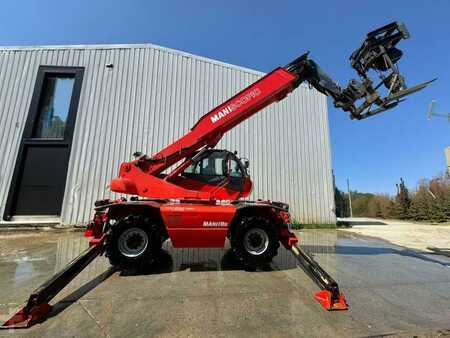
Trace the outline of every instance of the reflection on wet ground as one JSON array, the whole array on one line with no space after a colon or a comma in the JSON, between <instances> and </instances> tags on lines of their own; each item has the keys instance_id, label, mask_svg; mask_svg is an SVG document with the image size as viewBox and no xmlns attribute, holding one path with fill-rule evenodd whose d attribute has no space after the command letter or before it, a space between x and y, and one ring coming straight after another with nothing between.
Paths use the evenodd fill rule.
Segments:
<instances>
[{"instance_id":1,"label":"reflection on wet ground","mask_svg":"<svg viewBox=\"0 0 450 338\"><path fill-rule=\"evenodd\" d=\"M212 271L245 270L243 266L236 260L227 240L224 248L196 248L174 249L169 239L163 244L163 248L155 263L148 266L145 272L149 274L154 273L184 271ZM327 259L327 255L336 251L337 233L331 233L320 234L316 232L308 232L299 236L301 245L304 245L306 251L314 256L318 255L323 256L322 260L329 266L331 266L331 259ZM71 237L67 238L62 238L57 240L56 260L54 273L60 270L86 248L87 239L80 237ZM277 271L297 268L298 262L291 252L280 245L277 256L262 270L267 271ZM95 276L107 270L109 266L106 258L100 257L88 266L82 275L84 278L78 278L78 284L83 283ZM27 264L31 264L31 261L27 261ZM33 269L31 265L29 269Z\"/></svg>"},{"instance_id":2,"label":"reflection on wet ground","mask_svg":"<svg viewBox=\"0 0 450 338\"><path fill-rule=\"evenodd\" d=\"M150 274L167 273L171 272L184 271L196 272L207 271L247 270L235 257L228 244L223 249L211 248L200 248L178 249L173 248L169 240L163 244L163 248L153 264L149 264L144 270L136 273L130 272L122 272L121 275ZM297 267L297 262L294 256L289 252L285 248L281 247L278 254L271 263L261 268L262 271L271 271L293 269Z\"/></svg>"}]
</instances>

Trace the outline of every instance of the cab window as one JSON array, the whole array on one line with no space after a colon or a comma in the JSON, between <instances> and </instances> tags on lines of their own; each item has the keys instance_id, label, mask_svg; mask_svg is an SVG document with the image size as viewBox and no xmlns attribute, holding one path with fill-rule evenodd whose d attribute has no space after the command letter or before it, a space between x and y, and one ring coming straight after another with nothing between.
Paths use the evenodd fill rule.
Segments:
<instances>
[{"instance_id":1,"label":"cab window","mask_svg":"<svg viewBox=\"0 0 450 338\"><path fill-rule=\"evenodd\" d=\"M208 156L194 163L187 168L184 173L189 174L208 176L225 176L226 166L226 153L220 152L213 152Z\"/></svg>"},{"instance_id":2,"label":"cab window","mask_svg":"<svg viewBox=\"0 0 450 338\"><path fill-rule=\"evenodd\" d=\"M241 168L238 162L234 159L230 159L229 163L230 169L230 176L236 178L238 178L243 177L243 173Z\"/></svg>"},{"instance_id":3,"label":"cab window","mask_svg":"<svg viewBox=\"0 0 450 338\"><path fill-rule=\"evenodd\" d=\"M189 166L180 176L184 177L213 185L220 185L227 181L227 187L233 190L240 190L244 181L245 176L241 166L234 156L234 155L226 151L213 151L203 155L205 156Z\"/></svg>"}]
</instances>

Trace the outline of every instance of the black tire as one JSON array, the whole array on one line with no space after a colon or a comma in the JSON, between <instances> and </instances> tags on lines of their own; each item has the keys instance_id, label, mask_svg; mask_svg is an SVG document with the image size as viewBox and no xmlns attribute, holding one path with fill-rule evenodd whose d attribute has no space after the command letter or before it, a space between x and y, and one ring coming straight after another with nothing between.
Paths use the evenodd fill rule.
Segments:
<instances>
[{"instance_id":1,"label":"black tire","mask_svg":"<svg viewBox=\"0 0 450 338\"><path fill-rule=\"evenodd\" d=\"M141 215L132 215L120 220L112 226L111 232L108 236L105 247L106 255L109 259L111 265L119 267L123 270L128 271L139 271L153 263L158 254L161 249L162 244L161 237L158 230L158 226L149 218ZM137 251L132 252L133 248Z\"/></svg>"},{"instance_id":2,"label":"black tire","mask_svg":"<svg viewBox=\"0 0 450 338\"><path fill-rule=\"evenodd\" d=\"M275 224L272 223L270 219L262 216L249 216L241 218L231 237L230 241L233 251L238 259L248 268L264 268L276 256L279 246L279 236ZM266 238L268 241L267 245L263 245L264 242Z\"/></svg>"}]
</instances>

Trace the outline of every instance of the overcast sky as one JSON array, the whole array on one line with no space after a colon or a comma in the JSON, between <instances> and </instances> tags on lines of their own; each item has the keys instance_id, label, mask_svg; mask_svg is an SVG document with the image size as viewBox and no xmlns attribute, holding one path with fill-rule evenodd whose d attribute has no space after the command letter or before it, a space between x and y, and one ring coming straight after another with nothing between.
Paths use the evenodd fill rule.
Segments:
<instances>
[{"instance_id":1,"label":"overcast sky","mask_svg":"<svg viewBox=\"0 0 450 338\"><path fill-rule=\"evenodd\" d=\"M331 142L334 168L338 186L344 189L346 177L350 178L353 188L364 191L393 193L400 176L412 188L420 178L434 176L445 169L444 147L450 145L450 122L437 118L427 121L426 112L432 98L438 101L438 110L450 113L450 20L450 1L443 0L423 1L280 1L240 1L236 0L218 1L147 1L143 0L113 1L7 0L2 0L0 7L0 45L86 44L101 43L137 43L148 42L267 72L279 65L283 65L306 50L311 50L311 56L334 78L342 85L355 75L349 65L348 56L362 41L367 32L395 20L405 22L411 34L411 39L402 42L399 46L405 52L400 67L410 85L437 77L438 81L429 88L409 98L399 108L365 121L350 121L344 113L335 109L329 104Z\"/></svg>"}]
</instances>

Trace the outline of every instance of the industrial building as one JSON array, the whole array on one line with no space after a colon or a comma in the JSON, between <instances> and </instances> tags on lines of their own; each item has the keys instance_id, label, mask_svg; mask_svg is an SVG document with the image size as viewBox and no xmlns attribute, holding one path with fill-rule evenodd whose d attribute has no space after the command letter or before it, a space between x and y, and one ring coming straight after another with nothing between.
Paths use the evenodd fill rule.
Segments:
<instances>
[{"instance_id":1,"label":"industrial building","mask_svg":"<svg viewBox=\"0 0 450 338\"><path fill-rule=\"evenodd\" d=\"M109 192L108 184L117 174L121 161L130 160L135 150L151 155L186 132L204 114L262 76L261 72L150 44L136 45L113 45L18 47L0 47L0 200L1 226L24 221L55 222L67 225L83 225L89 220L95 200L116 196ZM326 97L308 86L302 85L284 100L269 107L225 135L217 147L238 151L238 156L250 159L250 174L254 183L253 199L268 199L290 203L292 216L297 220L306 223L335 223L332 172ZM290 61L280 55L280 66Z\"/></svg>"}]
</instances>

